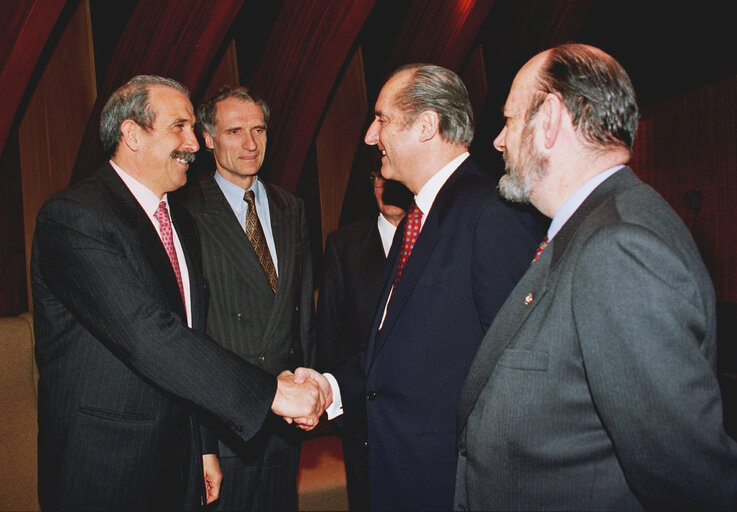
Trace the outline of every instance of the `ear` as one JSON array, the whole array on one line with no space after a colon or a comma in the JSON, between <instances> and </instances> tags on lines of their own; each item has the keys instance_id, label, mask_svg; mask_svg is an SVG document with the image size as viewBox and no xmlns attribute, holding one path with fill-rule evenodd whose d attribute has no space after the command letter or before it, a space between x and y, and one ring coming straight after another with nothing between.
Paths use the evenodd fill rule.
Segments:
<instances>
[{"instance_id":1,"label":"ear","mask_svg":"<svg viewBox=\"0 0 737 512\"><path fill-rule=\"evenodd\" d=\"M563 119L563 112L565 108L559 97L553 94L548 94L541 108L543 124L544 143L546 149L552 148L558 137L561 127L561 123Z\"/></svg>"},{"instance_id":2,"label":"ear","mask_svg":"<svg viewBox=\"0 0 737 512\"><path fill-rule=\"evenodd\" d=\"M141 128L136 122L130 119L126 119L120 124L121 138L123 143L132 151L136 151L139 149L140 143L139 137Z\"/></svg>"},{"instance_id":3,"label":"ear","mask_svg":"<svg viewBox=\"0 0 737 512\"><path fill-rule=\"evenodd\" d=\"M214 140L212 136L206 131L202 130L204 131L202 133L205 144L208 149L213 150L214 148Z\"/></svg>"},{"instance_id":4,"label":"ear","mask_svg":"<svg viewBox=\"0 0 737 512\"><path fill-rule=\"evenodd\" d=\"M433 138L439 131L439 116L437 112L429 110L421 113L416 121L419 125L420 133L419 137L421 142L427 141Z\"/></svg>"}]
</instances>

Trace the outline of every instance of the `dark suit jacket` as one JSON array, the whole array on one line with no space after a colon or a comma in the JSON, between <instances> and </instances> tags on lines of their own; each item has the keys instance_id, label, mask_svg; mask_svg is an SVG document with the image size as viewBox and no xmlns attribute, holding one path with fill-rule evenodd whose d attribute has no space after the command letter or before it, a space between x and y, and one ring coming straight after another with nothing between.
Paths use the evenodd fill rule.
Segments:
<instances>
[{"instance_id":1,"label":"dark suit jacket","mask_svg":"<svg viewBox=\"0 0 737 512\"><path fill-rule=\"evenodd\" d=\"M377 218L344 226L326 237L323 267L323 279L320 289L317 311L318 366L324 371L330 371L359 351L362 344L368 336L379 296L382 274L386 260L377 224Z\"/></svg>"},{"instance_id":2,"label":"dark suit jacket","mask_svg":"<svg viewBox=\"0 0 737 512\"><path fill-rule=\"evenodd\" d=\"M313 327L313 286L311 254L306 218L302 201L279 187L264 182L268 196L271 224L278 261L278 282L276 295L272 291L265 273L250 243L214 177L210 176L204 180L187 205L195 220L200 234L204 276L209 285L210 298L208 307L206 332L221 345L275 376L284 370L293 370L298 366L315 366L315 350ZM221 444L220 455L232 455L231 451Z\"/></svg>"},{"instance_id":3,"label":"dark suit jacket","mask_svg":"<svg viewBox=\"0 0 737 512\"><path fill-rule=\"evenodd\" d=\"M275 378L225 350L203 334L188 328L176 279L163 246L150 220L115 171L107 163L87 180L52 197L38 214L32 258L32 278L37 361L39 372L39 498L43 509L93 509L159 510L181 508L190 452L199 449L192 428L192 412L200 408L213 412L246 440L258 431L269 410L276 388ZM195 227L188 213L171 205L172 218L183 247L190 277L193 325L202 328L207 302L200 266L200 256Z\"/></svg>"},{"instance_id":4,"label":"dark suit jacket","mask_svg":"<svg viewBox=\"0 0 737 512\"><path fill-rule=\"evenodd\" d=\"M723 431L720 394L715 374L715 312L713 287L694 243L680 219L658 194L625 168L604 181L576 211L515 288L486 335L471 368L459 405L459 458L455 507L464 510L628 510L733 509L737 500L737 461L734 444Z\"/></svg>"},{"instance_id":5,"label":"dark suit jacket","mask_svg":"<svg viewBox=\"0 0 737 512\"><path fill-rule=\"evenodd\" d=\"M382 330L378 331L387 298L391 289L403 231L403 222L398 228L384 273L382 290L367 346L361 355L335 371L344 404L346 420L365 403L367 410L371 508L376 509L451 509L456 462L455 447L455 419L459 394L468 368L484 333L509 292L526 269L541 236L541 230L531 217L505 205L496 197L495 184L483 175L471 159L467 159L447 181L438 194L391 299Z\"/></svg>"}]
</instances>

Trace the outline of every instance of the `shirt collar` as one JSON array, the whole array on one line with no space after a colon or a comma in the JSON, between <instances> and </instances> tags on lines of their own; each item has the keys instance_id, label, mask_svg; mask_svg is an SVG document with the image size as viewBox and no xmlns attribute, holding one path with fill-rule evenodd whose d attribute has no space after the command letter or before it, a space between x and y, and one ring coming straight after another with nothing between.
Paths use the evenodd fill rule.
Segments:
<instances>
[{"instance_id":1,"label":"shirt collar","mask_svg":"<svg viewBox=\"0 0 737 512\"><path fill-rule=\"evenodd\" d=\"M437 195L447 180L453 173L469 156L469 152L465 152L460 155L451 161L438 171L433 177L428 180L415 197L415 202L423 214L422 221L423 225L432 206Z\"/></svg>"},{"instance_id":2,"label":"shirt collar","mask_svg":"<svg viewBox=\"0 0 737 512\"><path fill-rule=\"evenodd\" d=\"M575 212L588 196L594 190L609 177L624 167L624 165L618 165L600 173L595 176L588 181L573 194L562 206L555 215L552 220L547 233L548 240L552 240L557 233Z\"/></svg>"},{"instance_id":3,"label":"shirt collar","mask_svg":"<svg viewBox=\"0 0 737 512\"><path fill-rule=\"evenodd\" d=\"M160 199L156 194L125 171L111 159L109 163L127 187L148 216L153 217L161 201L165 202L169 209L168 200L168 195L166 194Z\"/></svg>"},{"instance_id":4,"label":"shirt collar","mask_svg":"<svg viewBox=\"0 0 737 512\"><path fill-rule=\"evenodd\" d=\"M224 178L220 173L216 171L214 177L216 181L226 198L232 209L237 212L243 205L243 200L246 190ZM249 190L254 190L254 200L256 204L259 204L263 193L263 185L257 178Z\"/></svg>"}]
</instances>

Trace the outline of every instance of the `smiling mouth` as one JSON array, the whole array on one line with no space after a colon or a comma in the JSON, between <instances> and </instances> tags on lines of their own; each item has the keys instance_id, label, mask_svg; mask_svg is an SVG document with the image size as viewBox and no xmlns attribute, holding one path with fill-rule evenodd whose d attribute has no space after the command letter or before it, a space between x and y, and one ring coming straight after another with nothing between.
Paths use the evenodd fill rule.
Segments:
<instances>
[{"instance_id":1,"label":"smiling mouth","mask_svg":"<svg viewBox=\"0 0 737 512\"><path fill-rule=\"evenodd\" d=\"M171 157L181 163L187 165L195 161L196 155L194 152L178 151L176 150L171 153Z\"/></svg>"}]
</instances>

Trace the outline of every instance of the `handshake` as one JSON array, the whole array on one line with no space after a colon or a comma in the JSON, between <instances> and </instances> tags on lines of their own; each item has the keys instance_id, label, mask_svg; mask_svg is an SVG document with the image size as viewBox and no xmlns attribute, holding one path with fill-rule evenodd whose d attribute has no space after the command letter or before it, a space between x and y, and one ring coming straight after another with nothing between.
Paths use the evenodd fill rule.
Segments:
<instances>
[{"instance_id":1,"label":"handshake","mask_svg":"<svg viewBox=\"0 0 737 512\"><path fill-rule=\"evenodd\" d=\"M282 417L289 423L293 422L304 430L312 430L318 423L320 417L333 401L332 389L327 379L320 373L312 369L304 368L297 368L294 373L287 370L283 371L277 378L277 390L271 408L274 413Z\"/></svg>"}]
</instances>

